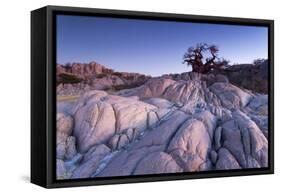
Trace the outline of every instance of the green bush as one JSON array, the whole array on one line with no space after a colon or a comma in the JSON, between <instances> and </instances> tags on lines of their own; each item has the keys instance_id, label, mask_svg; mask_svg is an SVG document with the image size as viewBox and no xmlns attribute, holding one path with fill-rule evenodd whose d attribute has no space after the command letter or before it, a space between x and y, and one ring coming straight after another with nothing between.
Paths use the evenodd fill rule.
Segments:
<instances>
[{"instance_id":1,"label":"green bush","mask_svg":"<svg viewBox=\"0 0 281 194\"><path fill-rule=\"evenodd\" d=\"M134 83L132 84L126 84L114 85L110 88L114 91L117 91L127 89L129 89L141 86L143 84L139 83Z\"/></svg>"},{"instance_id":2,"label":"green bush","mask_svg":"<svg viewBox=\"0 0 281 194\"><path fill-rule=\"evenodd\" d=\"M111 74L119 77L122 77L122 73L118 72L114 72Z\"/></svg>"},{"instance_id":3,"label":"green bush","mask_svg":"<svg viewBox=\"0 0 281 194\"><path fill-rule=\"evenodd\" d=\"M66 84L70 84L81 83L79 82L83 81L83 79L74 74L70 73L62 73L58 75L58 79L57 82L59 83Z\"/></svg>"},{"instance_id":4,"label":"green bush","mask_svg":"<svg viewBox=\"0 0 281 194\"><path fill-rule=\"evenodd\" d=\"M113 85L112 88L113 91L117 91L125 89L127 89L131 88L130 85L122 84L120 85Z\"/></svg>"},{"instance_id":5,"label":"green bush","mask_svg":"<svg viewBox=\"0 0 281 194\"><path fill-rule=\"evenodd\" d=\"M108 75L104 73L99 73L101 74L97 74L96 78L99 78L100 79Z\"/></svg>"}]
</instances>

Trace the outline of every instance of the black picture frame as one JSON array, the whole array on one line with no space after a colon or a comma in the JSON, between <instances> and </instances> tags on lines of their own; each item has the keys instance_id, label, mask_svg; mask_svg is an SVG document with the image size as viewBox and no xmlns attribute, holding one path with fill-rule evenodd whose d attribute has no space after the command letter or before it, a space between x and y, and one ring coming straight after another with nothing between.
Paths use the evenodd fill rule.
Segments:
<instances>
[{"instance_id":1,"label":"black picture frame","mask_svg":"<svg viewBox=\"0 0 281 194\"><path fill-rule=\"evenodd\" d=\"M85 8L53 6L47 6L31 12L31 182L38 185L49 188L96 185L160 181L207 178L267 174L274 174L274 75L274 20L268 20L206 16L163 13L142 12L117 10ZM162 174L98 178L92 179L56 180L55 171L56 111L56 70L55 66L56 62L56 22L55 18L56 14L85 15L90 15L107 17L162 20L167 21L184 21L200 23L227 24L253 26L264 26L268 27L269 78L269 132L268 136L269 148L269 164L268 168L245 169L239 170L229 170L172 174Z\"/></svg>"}]
</instances>

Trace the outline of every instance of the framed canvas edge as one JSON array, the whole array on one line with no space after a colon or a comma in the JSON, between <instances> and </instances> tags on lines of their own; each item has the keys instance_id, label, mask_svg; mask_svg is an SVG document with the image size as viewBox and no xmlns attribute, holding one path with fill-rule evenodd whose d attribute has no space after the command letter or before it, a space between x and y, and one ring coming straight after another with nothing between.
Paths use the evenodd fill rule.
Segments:
<instances>
[{"instance_id":1,"label":"framed canvas edge","mask_svg":"<svg viewBox=\"0 0 281 194\"><path fill-rule=\"evenodd\" d=\"M77 186L105 185L110 184L136 183L143 182L168 181L179 180L209 178L216 178L238 176L240 176L274 174L274 20L255 19L212 16L191 15L168 13L143 12L137 11L117 10L88 8L74 7L52 6L46 6L47 10L47 53L46 62L47 66L46 70L47 82L46 90L47 94L47 104L46 108L47 112L47 124L46 128L47 144L47 164L46 173L47 175L46 188L72 187ZM113 17L120 17L156 19L179 21L186 21L191 20L195 22L226 23L241 25L255 25L268 26L269 34L268 42L269 58L269 100L269 136L270 140L269 145L269 167L267 168L235 170L217 172L211 171L199 172L195 174L159 174L144 176L111 177L100 179L61 180L56 180L55 175L55 146L56 136L55 132L56 126L56 121L55 117L56 113L55 107L56 101L56 91L54 87L56 80L55 74L56 70L54 64L56 63L54 54L56 50L54 43L55 39L54 17L56 12L65 12L77 14L92 14L107 15Z\"/></svg>"}]
</instances>

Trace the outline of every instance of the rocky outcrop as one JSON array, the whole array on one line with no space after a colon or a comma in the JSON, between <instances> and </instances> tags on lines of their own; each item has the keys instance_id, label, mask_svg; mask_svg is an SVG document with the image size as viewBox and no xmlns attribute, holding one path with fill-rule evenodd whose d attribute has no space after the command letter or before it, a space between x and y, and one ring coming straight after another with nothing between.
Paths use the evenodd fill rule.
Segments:
<instances>
[{"instance_id":1,"label":"rocky outcrop","mask_svg":"<svg viewBox=\"0 0 281 194\"><path fill-rule=\"evenodd\" d=\"M146 82L150 77L142 74L137 73L121 72L114 71L113 69L107 68L103 65L99 64L95 62L88 63L75 63L62 65L57 63L57 79L58 83L62 83L57 86L57 94L62 96L71 95L80 95L87 91L94 90L119 90L125 88L131 88L139 86ZM62 74L69 74L76 77L81 79L81 82L77 83L63 83L63 81L59 81Z\"/></svg>"},{"instance_id":2,"label":"rocky outcrop","mask_svg":"<svg viewBox=\"0 0 281 194\"><path fill-rule=\"evenodd\" d=\"M83 96L78 102L78 106L73 108L78 110L74 112L74 117L75 121L74 134L77 138L77 144L79 152L84 152L88 150L91 146L99 144L104 143L110 139L114 134L126 133L129 129L133 129L135 134L139 134L144 130L148 128L158 121L156 116L153 120L152 115L156 109L156 107L152 105L130 98L109 95L103 96L104 93L99 93L97 90L91 93L93 98L89 97L90 99L86 103L82 101L85 97ZM120 137L122 141L129 141L130 137L129 135L125 135L128 136L127 140L122 140L126 137ZM84 103L80 108L80 100Z\"/></svg>"},{"instance_id":3,"label":"rocky outcrop","mask_svg":"<svg viewBox=\"0 0 281 194\"><path fill-rule=\"evenodd\" d=\"M83 78L86 78L95 75L103 73L111 73L114 71L111 69L107 68L103 65L100 64L93 61L94 62L86 63L69 63L64 65L60 64L57 64L57 75L64 72L71 73L77 75L78 75Z\"/></svg>"},{"instance_id":4,"label":"rocky outcrop","mask_svg":"<svg viewBox=\"0 0 281 194\"><path fill-rule=\"evenodd\" d=\"M268 60L264 60L263 62L256 64L242 64L229 66L227 69L219 69L213 72L215 74L219 74L227 76L230 82L231 83L239 87L248 89L257 92L266 94L267 92L268 94L268 83L269 79L268 68Z\"/></svg>"},{"instance_id":5,"label":"rocky outcrop","mask_svg":"<svg viewBox=\"0 0 281 194\"><path fill-rule=\"evenodd\" d=\"M105 145L104 144L100 144L100 145L92 147L84 156L83 159L79 165L73 172L71 176L71 178L86 178L91 177L91 176L97 169L101 161L106 155L110 153L110 149Z\"/></svg>"},{"instance_id":6,"label":"rocky outcrop","mask_svg":"<svg viewBox=\"0 0 281 194\"><path fill-rule=\"evenodd\" d=\"M229 82L234 85L240 88L244 88L255 92L267 94L268 92L268 82L269 78L268 73L268 60L263 60L256 64L242 64L232 65L225 68L219 69L215 69L207 74L200 76L204 77L210 81L215 82L220 81L225 82ZM171 74L163 75L162 77L175 80L176 81L193 79L192 75L188 72L178 74ZM211 77L215 77L209 80Z\"/></svg>"},{"instance_id":7,"label":"rocky outcrop","mask_svg":"<svg viewBox=\"0 0 281 194\"><path fill-rule=\"evenodd\" d=\"M57 116L57 123L56 121L57 129L57 150L56 148L57 159L69 159L73 157L76 153L76 141L74 136L71 136L73 128L73 118L70 116L66 115L62 113L58 113Z\"/></svg>"},{"instance_id":8,"label":"rocky outcrop","mask_svg":"<svg viewBox=\"0 0 281 194\"><path fill-rule=\"evenodd\" d=\"M268 167L268 141L267 137L268 129L268 102L267 95L254 93L231 84L224 75L205 75L190 73L185 76L185 80L175 80L161 77L151 79L141 86L136 88L123 90L110 94L104 91L94 90L85 93L73 103L65 103L58 106L62 112L58 113L57 124L57 177L62 178L79 178L134 175L201 171Z\"/></svg>"},{"instance_id":9,"label":"rocky outcrop","mask_svg":"<svg viewBox=\"0 0 281 194\"><path fill-rule=\"evenodd\" d=\"M225 79L221 79L222 75L216 76L207 76L202 74L194 73L189 73L185 80L175 81L170 79L164 78L157 78L151 79L141 87L136 88L122 91L116 94L124 96L138 96L142 99L154 97L160 97L176 103L188 104L189 107L193 107L195 105L201 104L202 106L211 105L221 108L225 108L227 109L243 107L249 102L252 97L252 93L249 91L243 90L233 85L228 83ZM216 82L212 81L216 79Z\"/></svg>"}]
</instances>

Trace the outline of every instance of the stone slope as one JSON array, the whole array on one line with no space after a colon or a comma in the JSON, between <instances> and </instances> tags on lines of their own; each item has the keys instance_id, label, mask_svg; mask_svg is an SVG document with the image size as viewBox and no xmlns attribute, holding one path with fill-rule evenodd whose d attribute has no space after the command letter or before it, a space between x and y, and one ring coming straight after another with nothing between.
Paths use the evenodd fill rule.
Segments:
<instances>
[{"instance_id":1,"label":"stone slope","mask_svg":"<svg viewBox=\"0 0 281 194\"><path fill-rule=\"evenodd\" d=\"M143 85L134 89L124 90L111 95L103 91L95 90L85 93L74 103L58 104L57 129L57 177L61 179L66 178L77 178L132 175L199 171L266 167L268 163L268 142L267 138L268 128L267 96L239 88L229 83L227 78L220 76L210 77L194 73L189 73L189 79L179 81L163 78L155 78L151 79Z\"/></svg>"}]
</instances>

